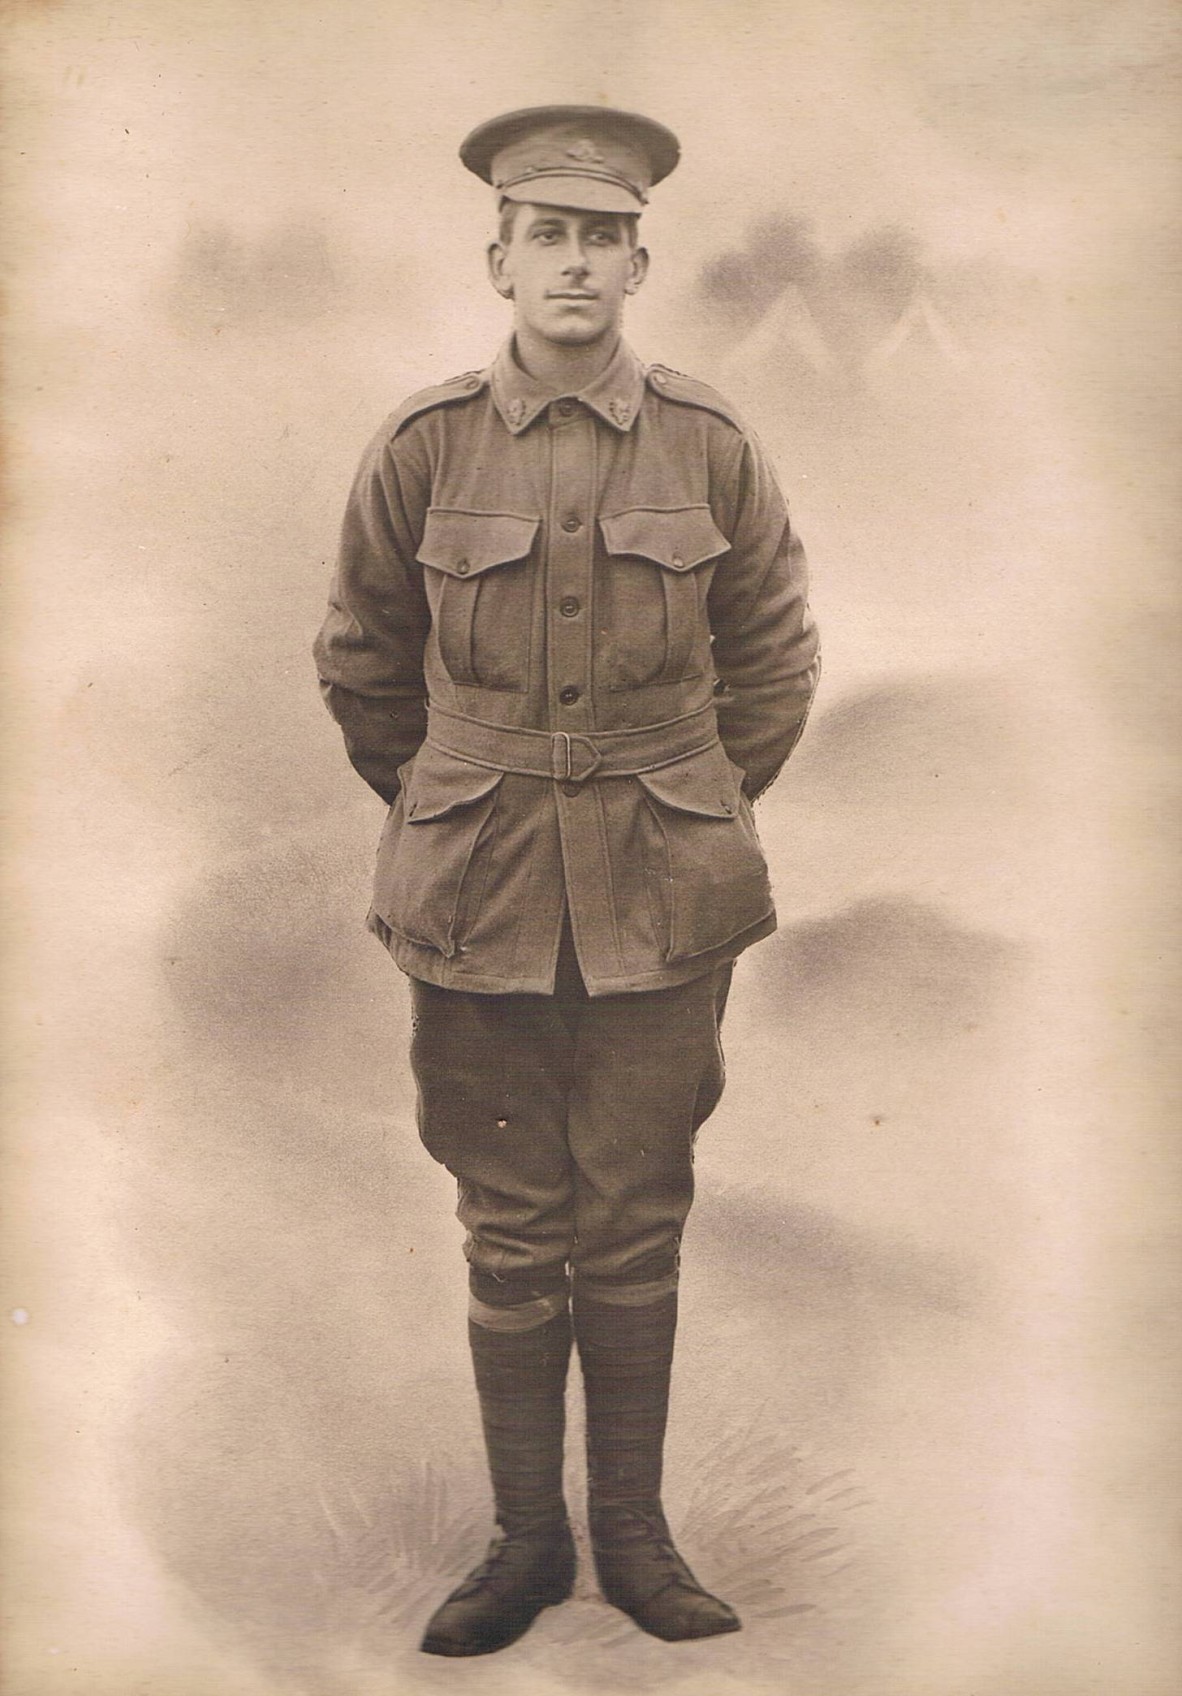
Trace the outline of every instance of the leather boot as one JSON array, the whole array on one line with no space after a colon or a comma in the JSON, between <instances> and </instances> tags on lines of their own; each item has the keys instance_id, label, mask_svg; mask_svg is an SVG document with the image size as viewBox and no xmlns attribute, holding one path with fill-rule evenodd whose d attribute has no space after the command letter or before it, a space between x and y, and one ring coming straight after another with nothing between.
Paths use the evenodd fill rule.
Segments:
<instances>
[{"instance_id":1,"label":"leather boot","mask_svg":"<svg viewBox=\"0 0 1182 1696\"><path fill-rule=\"evenodd\" d=\"M663 1450L677 1306L676 1292L643 1306L610 1305L583 1297L576 1286L574 1321L586 1392L589 1511L591 1541L602 1594L648 1633L669 1642L704 1637L739 1630L741 1620L729 1606L703 1589L673 1544L660 1499Z\"/></svg>"},{"instance_id":2,"label":"leather boot","mask_svg":"<svg viewBox=\"0 0 1182 1696\"><path fill-rule=\"evenodd\" d=\"M570 1317L565 1309L542 1325L525 1331L494 1330L470 1322L469 1335L499 1530L482 1561L432 1616L420 1647L426 1653L456 1657L492 1653L520 1638L544 1608L564 1600L572 1593L576 1559L562 1488L565 1384L571 1343Z\"/></svg>"}]
</instances>

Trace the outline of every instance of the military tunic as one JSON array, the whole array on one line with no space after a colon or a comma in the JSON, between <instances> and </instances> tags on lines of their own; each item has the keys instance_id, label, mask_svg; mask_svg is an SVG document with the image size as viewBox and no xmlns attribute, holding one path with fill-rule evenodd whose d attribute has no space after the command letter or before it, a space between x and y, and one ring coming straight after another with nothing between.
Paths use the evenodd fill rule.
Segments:
<instances>
[{"instance_id":1,"label":"military tunic","mask_svg":"<svg viewBox=\"0 0 1182 1696\"><path fill-rule=\"evenodd\" d=\"M487 994L552 993L565 913L591 997L664 988L708 972L775 928L774 908L750 804L775 776L800 734L818 675L817 639L807 605L805 560L762 448L712 389L657 365L646 370L623 342L604 373L580 393L556 397L519 368L509 342L492 367L413 397L384 424L365 455L349 500L328 616L315 649L323 689L357 770L391 806L379 849L370 925L406 973L441 987Z\"/></svg>"}]
</instances>

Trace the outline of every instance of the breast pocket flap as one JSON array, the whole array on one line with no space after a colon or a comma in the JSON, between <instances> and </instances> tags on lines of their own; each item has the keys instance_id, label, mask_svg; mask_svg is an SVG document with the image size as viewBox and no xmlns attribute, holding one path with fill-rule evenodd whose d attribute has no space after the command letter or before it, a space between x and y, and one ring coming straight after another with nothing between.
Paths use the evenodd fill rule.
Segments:
<instances>
[{"instance_id":1,"label":"breast pocket flap","mask_svg":"<svg viewBox=\"0 0 1182 1696\"><path fill-rule=\"evenodd\" d=\"M730 544L715 524L708 505L696 505L672 509L636 508L601 518L600 522L606 548L610 554L640 556L675 572L688 571L727 552Z\"/></svg>"},{"instance_id":2,"label":"breast pocket flap","mask_svg":"<svg viewBox=\"0 0 1182 1696\"><path fill-rule=\"evenodd\" d=\"M475 576L498 565L523 559L529 555L540 521L537 517L436 508L430 508L427 514L422 541L417 554L419 562L457 578Z\"/></svg>"}]
</instances>

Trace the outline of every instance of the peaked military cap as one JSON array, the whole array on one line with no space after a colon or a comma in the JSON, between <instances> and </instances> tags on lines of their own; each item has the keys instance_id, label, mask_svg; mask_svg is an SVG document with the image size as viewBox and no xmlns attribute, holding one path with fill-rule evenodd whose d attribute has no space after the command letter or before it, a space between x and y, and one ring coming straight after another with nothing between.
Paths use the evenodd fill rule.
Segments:
<instances>
[{"instance_id":1,"label":"peaked military cap","mask_svg":"<svg viewBox=\"0 0 1182 1696\"><path fill-rule=\"evenodd\" d=\"M612 213L640 213L647 201L648 188L670 174L681 154L676 136L663 125L640 114L589 105L560 105L518 110L483 123L470 133L459 150L464 165L494 187L500 199Z\"/></svg>"}]
</instances>

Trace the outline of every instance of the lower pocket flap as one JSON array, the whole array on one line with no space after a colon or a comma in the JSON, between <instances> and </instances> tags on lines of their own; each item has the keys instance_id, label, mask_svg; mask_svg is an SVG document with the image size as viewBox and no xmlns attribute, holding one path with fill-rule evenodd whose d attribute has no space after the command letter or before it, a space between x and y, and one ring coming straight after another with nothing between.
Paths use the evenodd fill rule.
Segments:
<instances>
[{"instance_id":1,"label":"lower pocket flap","mask_svg":"<svg viewBox=\"0 0 1182 1696\"><path fill-rule=\"evenodd\" d=\"M411 825L440 818L487 795L501 780L503 772L473 764L428 744L423 745L413 762L405 793L405 819Z\"/></svg>"},{"instance_id":2,"label":"lower pocket flap","mask_svg":"<svg viewBox=\"0 0 1182 1696\"><path fill-rule=\"evenodd\" d=\"M702 816L724 819L734 818L740 810L738 777L721 744L717 743L710 748L659 769L638 774L640 781L648 792L664 805L675 810Z\"/></svg>"}]
</instances>

